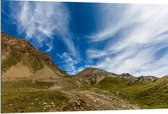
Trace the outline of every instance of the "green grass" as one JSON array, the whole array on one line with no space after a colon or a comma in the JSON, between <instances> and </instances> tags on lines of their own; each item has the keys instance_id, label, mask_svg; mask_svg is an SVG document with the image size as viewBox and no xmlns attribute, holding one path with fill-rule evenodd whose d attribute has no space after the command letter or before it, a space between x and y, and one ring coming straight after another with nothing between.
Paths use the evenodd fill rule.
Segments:
<instances>
[{"instance_id":1,"label":"green grass","mask_svg":"<svg viewBox=\"0 0 168 114\"><path fill-rule=\"evenodd\" d=\"M49 90L48 88L52 86L53 86L54 82L43 82L27 80L21 80L19 81L14 81L2 82L2 112L42 112L51 111L49 110L54 109L58 110L63 104L67 103L69 99L62 94L61 92Z\"/></svg>"},{"instance_id":2,"label":"green grass","mask_svg":"<svg viewBox=\"0 0 168 114\"><path fill-rule=\"evenodd\" d=\"M144 108L168 108L168 82L162 82L164 83L160 83L151 85L151 87L147 87L149 88L143 90L143 92L138 93L135 97L136 102L142 106L144 106Z\"/></svg>"},{"instance_id":3,"label":"green grass","mask_svg":"<svg viewBox=\"0 0 168 114\"><path fill-rule=\"evenodd\" d=\"M8 81L2 82L2 90L7 90L5 89L9 90L22 89L31 89L29 88L33 89L31 88L38 89L47 89L55 84L53 83L55 82L46 82L35 80L37 81L27 80L19 80L17 81Z\"/></svg>"},{"instance_id":4,"label":"green grass","mask_svg":"<svg viewBox=\"0 0 168 114\"><path fill-rule=\"evenodd\" d=\"M62 106L64 103L68 102L68 98L67 98L60 93L60 92L48 90L49 91L35 91L27 92L19 91L6 94L2 94L2 112L39 112L50 111L50 109L54 108L58 108Z\"/></svg>"},{"instance_id":5,"label":"green grass","mask_svg":"<svg viewBox=\"0 0 168 114\"><path fill-rule=\"evenodd\" d=\"M123 79L108 77L101 81L97 86L98 88L106 90L115 94L129 101L129 102L134 104L140 107L141 108L147 109L162 108L168 108L168 81L164 81L163 78L161 81L159 80L155 82L151 82L144 80L142 80L131 86L128 86L128 81L129 83L130 79Z\"/></svg>"},{"instance_id":6,"label":"green grass","mask_svg":"<svg viewBox=\"0 0 168 114\"><path fill-rule=\"evenodd\" d=\"M124 88L128 86L128 82L130 82L130 79L122 78L118 78L108 77L104 79L100 82L99 83L97 86L99 88L113 92L116 91L120 91L118 90Z\"/></svg>"},{"instance_id":7,"label":"green grass","mask_svg":"<svg viewBox=\"0 0 168 114\"><path fill-rule=\"evenodd\" d=\"M61 91L70 91L72 90L77 91L90 90L98 93L102 90L104 90L109 91L107 95L115 95L122 100L126 100L130 103L139 107L139 108L146 109L167 108L168 108L168 77L163 78L158 80L154 82L151 82L143 80L139 81L133 85L129 87L128 83L132 79L122 78L118 78L108 77L99 82L97 85L87 86L83 85L85 86L78 87L78 86L75 81L76 79L72 77L73 78L62 78L52 81L40 81L24 80L12 81L2 82L2 112L42 112L53 111L51 110L57 111L61 110L62 106L66 104L69 100ZM60 89L56 89L52 90L48 88L52 87L57 86L62 88Z\"/></svg>"}]
</instances>

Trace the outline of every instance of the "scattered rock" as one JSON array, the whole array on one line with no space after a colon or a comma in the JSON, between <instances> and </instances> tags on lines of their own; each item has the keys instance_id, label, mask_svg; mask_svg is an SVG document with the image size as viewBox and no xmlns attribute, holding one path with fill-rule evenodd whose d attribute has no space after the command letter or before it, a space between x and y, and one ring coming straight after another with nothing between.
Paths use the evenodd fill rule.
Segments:
<instances>
[{"instance_id":1,"label":"scattered rock","mask_svg":"<svg viewBox=\"0 0 168 114\"><path fill-rule=\"evenodd\" d=\"M51 102L52 106L54 103L55 102Z\"/></svg>"},{"instance_id":2,"label":"scattered rock","mask_svg":"<svg viewBox=\"0 0 168 114\"><path fill-rule=\"evenodd\" d=\"M46 105L48 103L45 102L42 104Z\"/></svg>"},{"instance_id":3,"label":"scattered rock","mask_svg":"<svg viewBox=\"0 0 168 114\"><path fill-rule=\"evenodd\" d=\"M86 110L91 110L92 108L86 105L88 104L84 101L80 99L78 99L73 102L68 103L67 106L63 107L63 111L78 111L83 110L81 111Z\"/></svg>"},{"instance_id":4,"label":"scattered rock","mask_svg":"<svg viewBox=\"0 0 168 114\"><path fill-rule=\"evenodd\" d=\"M94 100L92 101L96 103L98 101Z\"/></svg>"}]
</instances>

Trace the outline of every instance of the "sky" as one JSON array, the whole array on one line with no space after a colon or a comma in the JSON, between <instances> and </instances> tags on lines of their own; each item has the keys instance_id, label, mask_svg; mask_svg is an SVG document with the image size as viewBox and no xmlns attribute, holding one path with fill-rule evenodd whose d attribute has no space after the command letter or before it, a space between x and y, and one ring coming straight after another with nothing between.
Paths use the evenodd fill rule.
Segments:
<instances>
[{"instance_id":1,"label":"sky","mask_svg":"<svg viewBox=\"0 0 168 114\"><path fill-rule=\"evenodd\" d=\"M50 54L53 61L63 70L67 72L71 75L75 74L88 67L94 67L115 73L121 74L122 73L129 73L136 76L147 75L151 75L160 77L168 75L168 7L165 5L154 5L132 4L97 3L55 2L13 1L8 1L2 0L2 19L1 23L2 27L2 31L10 35L20 38L25 38L35 47L39 50Z\"/></svg>"}]
</instances>

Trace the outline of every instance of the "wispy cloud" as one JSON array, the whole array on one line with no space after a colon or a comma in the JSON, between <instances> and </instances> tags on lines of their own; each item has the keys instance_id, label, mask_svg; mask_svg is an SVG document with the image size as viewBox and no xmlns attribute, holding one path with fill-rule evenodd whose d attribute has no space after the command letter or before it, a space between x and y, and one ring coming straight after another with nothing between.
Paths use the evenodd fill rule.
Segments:
<instances>
[{"instance_id":1,"label":"wispy cloud","mask_svg":"<svg viewBox=\"0 0 168 114\"><path fill-rule=\"evenodd\" d=\"M102 23L101 25L103 29L96 33L93 33L90 38L93 41L100 42L104 40L110 40L103 45L107 45L103 50L99 50L95 53L95 49L88 49L88 57L93 58L100 57L98 62L97 67L109 70L110 71L120 73L127 72L131 73L135 75L151 75L162 76L168 74L168 63L167 61L168 51L160 51L164 49L168 49L168 34L168 7L163 5L125 5L122 9L118 9L113 7L107 6L109 7L103 6L101 10L104 12L110 12L106 16L102 17ZM121 34L118 38L114 35L118 33ZM115 20L110 22L110 19ZM112 53L116 53L112 56L111 55ZM116 40L113 42L112 38ZM122 14L120 12L123 10Z\"/></svg>"},{"instance_id":2,"label":"wispy cloud","mask_svg":"<svg viewBox=\"0 0 168 114\"><path fill-rule=\"evenodd\" d=\"M76 65L80 62L75 58L74 57L74 56L66 52L65 52L61 54L57 54L57 56L61 59L61 63L63 68L64 69L70 74L72 75L77 73L77 72L83 68L84 67L80 68L79 69Z\"/></svg>"},{"instance_id":3,"label":"wispy cloud","mask_svg":"<svg viewBox=\"0 0 168 114\"><path fill-rule=\"evenodd\" d=\"M57 55L61 60L60 64L61 63L62 64L62 68L66 70L64 71L66 71L71 75L77 74L78 73L88 67L93 67L95 66L87 65L88 64L83 65L79 65L81 61L78 59L77 59L71 54L67 52L65 52L61 54L57 54Z\"/></svg>"},{"instance_id":4,"label":"wispy cloud","mask_svg":"<svg viewBox=\"0 0 168 114\"><path fill-rule=\"evenodd\" d=\"M64 3L52 2L18 2L10 2L10 16L12 16L14 20L13 24L16 24L18 33L23 34L36 45L37 48L43 47L48 47L46 51L51 51L55 44L53 42L58 35L63 41L66 45L68 50L62 54L57 55L61 60L64 68L68 73L73 74L80 71L86 67L89 67L89 63L94 67L101 68L112 72L119 73L128 72L134 75L151 75L162 76L168 74L168 27L168 7L164 5L145 5L111 4L97 4L96 7L98 7L96 12L97 12L95 20L97 24L95 30L92 34L88 35L87 41L72 38L73 35L69 27L70 20L75 17L71 18L70 13ZM87 51L84 47L80 49L82 57L78 59L79 55L76 47L81 47L79 46L75 47L73 41L77 42L80 46L80 41L84 41L87 45L86 44ZM85 50L87 54L86 60L82 64L78 65L85 57ZM3 11L2 13L7 13Z\"/></svg>"},{"instance_id":5,"label":"wispy cloud","mask_svg":"<svg viewBox=\"0 0 168 114\"><path fill-rule=\"evenodd\" d=\"M107 4L102 4L104 5L100 5L98 9L98 12L100 16L98 21L99 27L98 32L96 32L92 34L89 36L88 36L93 42L106 40L113 37L113 36L127 25L129 25L130 21L129 22L130 18L133 22L133 19L131 18L134 14L133 12L129 12L129 13L129 17L127 13L128 13L125 9L127 9L128 8L124 5L121 5L117 4L119 5ZM105 12L109 12L107 13L105 15ZM117 8L117 12L116 10Z\"/></svg>"},{"instance_id":6,"label":"wispy cloud","mask_svg":"<svg viewBox=\"0 0 168 114\"><path fill-rule=\"evenodd\" d=\"M65 70L70 74L75 74L76 72L75 73L76 69L76 66L75 66L78 62L75 58L66 52L62 53L64 54L57 54L57 56L62 60L61 64L62 63Z\"/></svg>"},{"instance_id":7,"label":"wispy cloud","mask_svg":"<svg viewBox=\"0 0 168 114\"><path fill-rule=\"evenodd\" d=\"M18 33L23 34L25 34L28 39L33 41L36 45L37 48L44 46L44 45L48 47L47 51L51 51L53 47L53 41L56 36L61 36L61 38L65 43L72 54L77 55L77 52L75 48L74 44L72 40L71 35L69 28L69 20L70 18L69 13L66 7L63 3L59 3L55 2L56 3L48 2L25 2L21 1L23 2L11 2L10 8L11 14L13 18L16 22L17 28Z\"/></svg>"},{"instance_id":8,"label":"wispy cloud","mask_svg":"<svg viewBox=\"0 0 168 114\"><path fill-rule=\"evenodd\" d=\"M103 51L96 49L90 49L88 50L87 51L87 56L90 58L98 58L103 57L109 55L109 53L105 51Z\"/></svg>"}]
</instances>

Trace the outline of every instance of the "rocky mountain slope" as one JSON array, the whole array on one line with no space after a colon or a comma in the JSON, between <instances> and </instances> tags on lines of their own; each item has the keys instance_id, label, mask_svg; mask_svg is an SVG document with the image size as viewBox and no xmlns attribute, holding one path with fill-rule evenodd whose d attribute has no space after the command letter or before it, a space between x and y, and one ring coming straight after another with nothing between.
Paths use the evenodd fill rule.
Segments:
<instances>
[{"instance_id":1,"label":"rocky mountain slope","mask_svg":"<svg viewBox=\"0 0 168 114\"><path fill-rule=\"evenodd\" d=\"M2 33L2 37L1 41L2 47L2 112L6 113L11 112L37 112L70 111L78 111L101 110L114 110L137 109L168 108L168 76L166 76L159 78L152 76L144 76L136 77L128 73L118 74L105 71L101 69L95 68L87 68L72 77L73 76L69 76L64 72L56 65L52 61L49 55L45 53L39 51L30 44L25 40L16 38Z\"/></svg>"},{"instance_id":2,"label":"rocky mountain slope","mask_svg":"<svg viewBox=\"0 0 168 114\"><path fill-rule=\"evenodd\" d=\"M56 65L54 63L51 59L51 57L47 54L39 51L30 44L27 40L23 39L19 39L8 35L2 32L2 37L1 41L2 49L2 79L4 80L8 80L20 78L40 79L44 79L57 78L66 76L68 75L64 72Z\"/></svg>"},{"instance_id":3,"label":"rocky mountain slope","mask_svg":"<svg viewBox=\"0 0 168 114\"><path fill-rule=\"evenodd\" d=\"M78 83L94 85L96 84L106 77L110 77L108 76L113 77L119 76L117 74L108 72L97 68L89 68L91 67L87 68L75 75L74 77L77 79Z\"/></svg>"},{"instance_id":4,"label":"rocky mountain slope","mask_svg":"<svg viewBox=\"0 0 168 114\"><path fill-rule=\"evenodd\" d=\"M157 80L158 78L154 76L141 76L137 77L133 76L132 75L128 73L118 74L105 71L97 68L93 68L89 67L90 68L87 68L75 75L74 77L77 78L78 82L85 82L91 85L93 85L97 84L102 80L107 78L122 79L126 79L131 81L127 83L129 84L127 85L131 85L130 86L139 82L139 81L152 82Z\"/></svg>"}]
</instances>

